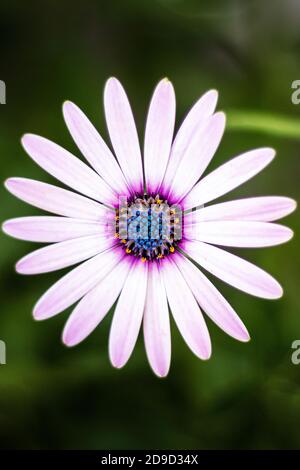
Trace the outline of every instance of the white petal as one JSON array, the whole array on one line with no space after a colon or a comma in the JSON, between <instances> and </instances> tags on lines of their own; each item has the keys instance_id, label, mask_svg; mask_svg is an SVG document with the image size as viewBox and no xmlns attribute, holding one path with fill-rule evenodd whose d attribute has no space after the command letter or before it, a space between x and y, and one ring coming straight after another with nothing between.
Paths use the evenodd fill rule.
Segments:
<instances>
[{"instance_id":1,"label":"white petal","mask_svg":"<svg viewBox=\"0 0 300 470\"><path fill-rule=\"evenodd\" d=\"M36 242L60 242L90 235L104 235L104 230L103 223L72 218L49 216L34 216L32 217L22 217L8 220L3 223L2 228L5 233L16 238Z\"/></svg>"},{"instance_id":2,"label":"white petal","mask_svg":"<svg viewBox=\"0 0 300 470\"><path fill-rule=\"evenodd\" d=\"M22 139L22 144L25 150L35 162L50 174L68 186L96 200L112 206L116 201L116 196L110 187L106 184L102 178L83 162L63 148L47 139L33 134L25 134Z\"/></svg>"},{"instance_id":3,"label":"white petal","mask_svg":"<svg viewBox=\"0 0 300 470\"><path fill-rule=\"evenodd\" d=\"M126 280L116 307L111 327L109 341L109 353L111 362L115 367L120 368L126 364L134 348L137 339L141 324L144 310L147 287L148 268L147 263L144 264L139 260L134 263L131 269Z\"/></svg>"},{"instance_id":4,"label":"white petal","mask_svg":"<svg viewBox=\"0 0 300 470\"><path fill-rule=\"evenodd\" d=\"M184 219L185 225L205 221L230 220L249 220L271 222L279 219L288 215L296 209L296 202L292 199L286 197L274 196L267 196L265 197L257 197L240 199L212 205L200 209L186 214Z\"/></svg>"},{"instance_id":5,"label":"white petal","mask_svg":"<svg viewBox=\"0 0 300 470\"><path fill-rule=\"evenodd\" d=\"M169 188L173 180L179 164L188 147L193 136L198 131L209 116L213 114L217 103L218 94L216 90L210 90L199 99L191 109L185 118L178 131L175 138L171 149L171 153L163 183L163 188Z\"/></svg>"},{"instance_id":6,"label":"white petal","mask_svg":"<svg viewBox=\"0 0 300 470\"><path fill-rule=\"evenodd\" d=\"M231 306L216 288L192 262L182 255L178 255L173 258L193 293L200 306L211 319L223 330L228 334L240 341L248 341L250 338L247 329Z\"/></svg>"},{"instance_id":7,"label":"white petal","mask_svg":"<svg viewBox=\"0 0 300 470\"><path fill-rule=\"evenodd\" d=\"M51 317L61 312L73 304L81 298L101 281L120 261L123 256L122 250L116 249L111 249L96 256L81 264L65 275L48 290L40 299L35 306L33 313L35 319L40 320Z\"/></svg>"},{"instance_id":8,"label":"white petal","mask_svg":"<svg viewBox=\"0 0 300 470\"><path fill-rule=\"evenodd\" d=\"M198 131L194 133L179 164L169 191L169 196L171 200L180 201L192 188L202 175L213 157L219 145L223 135L225 127L225 113L219 112L208 118L207 120Z\"/></svg>"},{"instance_id":9,"label":"white petal","mask_svg":"<svg viewBox=\"0 0 300 470\"><path fill-rule=\"evenodd\" d=\"M161 266L161 272L162 272L168 300L174 319L181 334L186 343L193 352L196 355L202 359L208 359L211 354L211 344L208 330L202 314L196 301L191 291L175 263L165 259Z\"/></svg>"},{"instance_id":10,"label":"white petal","mask_svg":"<svg viewBox=\"0 0 300 470\"><path fill-rule=\"evenodd\" d=\"M31 275L54 271L68 267L83 261L100 253L107 249L112 247L113 241L97 234L89 236L61 242L41 248L23 257L16 265L16 271L21 274Z\"/></svg>"},{"instance_id":11,"label":"white petal","mask_svg":"<svg viewBox=\"0 0 300 470\"><path fill-rule=\"evenodd\" d=\"M45 183L25 178L10 178L5 182L5 186L10 193L27 203L46 211L65 216L97 221L105 220L108 214L113 212L108 210L105 206L73 192Z\"/></svg>"},{"instance_id":12,"label":"white petal","mask_svg":"<svg viewBox=\"0 0 300 470\"><path fill-rule=\"evenodd\" d=\"M214 221L212 222L200 222L196 224L186 226L184 233L187 238L213 244L234 247L262 247L273 246L284 243L292 238L293 232L287 227L277 224L266 222L244 221Z\"/></svg>"},{"instance_id":13,"label":"white petal","mask_svg":"<svg viewBox=\"0 0 300 470\"><path fill-rule=\"evenodd\" d=\"M261 149L252 150L232 159L209 174L198 183L193 188L184 200L184 209L187 210L201 205L225 194L234 189L251 178L271 162L275 155L274 150L269 148L259 148Z\"/></svg>"},{"instance_id":14,"label":"white petal","mask_svg":"<svg viewBox=\"0 0 300 470\"><path fill-rule=\"evenodd\" d=\"M111 141L121 168L126 179L132 190L141 194L143 193L143 177L142 162L139 143L138 136L133 116L129 102L125 92L119 81L115 78L110 78L106 84L104 92L104 102L106 121Z\"/></svg>"},{"instance_id":15,"label":"white petal","mask_svg":"<svg viewBox=\"0 0 300 470\"><path fill-rule=\"evenodd\" d=\"M128 193L128 188L123 174L115 158L102 138L95 128L83 112L73 103L68 101L64 103L63 110L65 121L74 140L82 153L90 164L113 190L119 195L126 196Z\"/></svg>"},{"instance_id":16,"label":"white petal","mask_svg":"<svg viewBox=\"0 0 300 470\"><path fill-rule=\"evenodd\" d=\"M161 377L165 377L168 373L170 367L171 353L171 345L170 324L168 306L164 284L160 272L155 262L149 265L148 285L143 324L145 345L147 356L154 373Z\"/></svg>"},{"instance_id":17,"label":"white petal","mask_svg":"<svg viewBox=\"0 0 300 470\"><path fill-rule=\"evenodd\" d=\"M108 312L115 302L123 286L131 265L132 264L124 259L120 263L116 265L106 277L92 290L82 298L71 314L65 326L63 333L63 342L68 346L73 346L84 340L99 324Z\"/></svg>"},{"instance_id":18,"label":"white petal","mask_svg":"<svg viewBox=\"0 0 300 470\"><path fill-rule=\"evenodd\" d=\"M156 194L158 191L164 176L170 154L171 147L174 129L176 104L174 90L171 83L167 78L160 81L155 90L149 108L146 124L144 150L144 160L146 187L148 194Z\"/></svg>"},{"instance_id":19,"label":"white petal","mask_svg":"<svg viewBox=\"0 0 300 470\"><path fill-rule=\"evenodd\" d=\"M267 273L253 264L237 256L218 248L201 242L193 241L186 241L184 247L185 252L204 268L211 273L225 282L243 291L255 296L263 298L273 299L281 297L283 292L281 287L275 279Z\"/></svg>"}]
</instances>

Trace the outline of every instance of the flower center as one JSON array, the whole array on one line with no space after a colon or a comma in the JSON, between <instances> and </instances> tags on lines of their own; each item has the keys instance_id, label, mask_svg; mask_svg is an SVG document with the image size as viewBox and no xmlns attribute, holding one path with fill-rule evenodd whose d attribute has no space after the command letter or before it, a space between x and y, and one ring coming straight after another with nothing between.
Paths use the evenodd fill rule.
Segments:
<instances>
[{"instance_id":1,"label":"flower center","mask_svg":"<svg viewBox=\"0 0 300 470\"><path fill-rule=\"evenodd\" d=\"M182 214L179 206L169 206L168 202L159 195L153 196L145 195L133 198L129 203L123 201L116 211L116 224L115 237L119 239L120 246L125 250L126 254L141 258L141 261L145 262L163 258L174 252L181 240L182 236Z\"/></svg>"}]
</instances>

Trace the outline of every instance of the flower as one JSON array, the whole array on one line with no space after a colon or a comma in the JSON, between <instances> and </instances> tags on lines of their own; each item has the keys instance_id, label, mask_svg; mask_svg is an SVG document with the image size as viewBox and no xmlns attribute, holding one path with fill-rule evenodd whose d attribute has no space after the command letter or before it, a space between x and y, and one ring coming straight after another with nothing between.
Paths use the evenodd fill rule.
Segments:
<instances>
[{"instance_id":1,"label":"flower","mask_svg":"<svg viewBox=\"0 0 300 470\"><path fill-rule=\"evenodd\" d=\"M272 222L291 213L297 206L292 199L277 196L248 198L204 206L250 179L272 161L276 152L269 148L259 148L239 155L201 179L221 141L225 126L225 114L216 112L217 92L212 90L203 95L190 110L173 140L175 117L175 96L173 86L168 79L161 80L155 89L148 112L142 160L137 131L128 99L119 81L111 77L106 84L104 94L105 115L115 157L86 116L76 105L68 101L63 106L64 119L75 142L90 166L56 144L37 135L27 134L22 138L23 147L33 160L50 174L76 192L26 178L9 178L4 185L14 195L29 204L56 215L17 218L6 221L2 230L16 238L37 242L52 243L25 256L16 265L17 273L36 274L54 271L80 263L51 287L34 306L34 319L41 320L58 314L78 301L64 328L62 341L69 346L77 345L92 332L116 302L109 338L109 353L112 364L118 368L124 366L133 351L142 322L147 356L154 372L159 376L166 376L170 367L171 349L169 306L180 333L192 352L202 359L208 359L211 354L210 338L202 310L225 332L240 341L249 341L249 335L246 328L231 306L202 271L200 267L238 289L258 297L273 299L282 296L282 288L274 278L257 266L214 245L233 247L259 247L276 245L288 241L292 236L292 230Z\"/></svg>"}]
</instances>

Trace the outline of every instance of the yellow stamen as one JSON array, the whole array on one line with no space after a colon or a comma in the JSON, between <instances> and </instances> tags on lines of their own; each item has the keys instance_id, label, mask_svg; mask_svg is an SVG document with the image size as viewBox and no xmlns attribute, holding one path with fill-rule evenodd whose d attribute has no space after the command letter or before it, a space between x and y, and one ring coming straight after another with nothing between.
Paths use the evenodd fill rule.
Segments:
<instances>
[{"instance_id":1,"label":"yellow stamen","mask_svg":"<svg viewBox=\"0 0 300 470\"><path fill-rule=\"evenodd\" d=\"M177 224L179 223L179 218L177 218L173 221Z\"/></svg>"},{"instance_id":2,"label":"yellow stamen","mask_svg":"<svg viewBox=\"0 0 300 470\"><path fill-rule=\"evenodd\" d=\"M131 253L131 250L128 248L126 248L126 253L129 254Z\"/></svg>"},{"instance_id":3,"label":"yellow stamen","mask_svg":"<svg viewBox=\"0 0 300 470\"><path fill-rule=\"evenodd\" d=\"M174 246L171 246L170 248L170 252L173 253L175 250Z\"/></svg>"},{"instance_id":4,"label":"yellow stamen","mask_svg":"<svg viewBox=\"0 0 300 470\"><path fill-rule=\"evenodd\" d=\"M161 204L162 202L162 200L161 199L157 199L156 202L157 204Z\"/></svg>"},{"instance_id":5,"label":"yellow stamen","mask_svg":"<svg viewBox=\"0 0 300 470\"><path fill-rule=\"evenodd\" d=\"M143 257L142 256L141 260L143 263L147 261L147 258Z\"/></svg>"},{"instance_id":6,"label":"yellow stamen","mask_svg":"<svg viewBox=\"0 0 300 470\"><path fill-rule=\"evenodd\" d=\"M126 243L126 239L122 239L121 241L124 245Z\"/></svg>"},{"instance_id":7,"label":"yellow stamen","mask_svg":"<svg viewBox=\"0 0 300 470\"><path fill-rule=\"evenodd\" d=\"M163 258L163 254L158 254L157 259L159 259Z\"/></svg>"},{"instance_id":8,"label":"yellow stamen","mask_svg":"<svg viewBox=\"0 0 300 470\"><path fill-rule=\"evenodd\" d=\"M115 216L115 220L119 220L119 216L117 216L119 215Z\"/></svg>"},{"instance_id":9,"label":"yellow stamen","mask_svg":"<svg viewBox=\"0 0 300 470\"><path fill-rule=\"evenodd\" d=\"M115 235L115 238L119 238L119 233L115 233L114 237Z\"/></svg>"},{"instance_id":10,"label":"yellow stamen","mask_svg":"<svg viewBox=\"0 0 300 470\"><path fill-rule=\"evenodd\" d=\"M173 209L171 209L170 212L171 215L175 214L175 210Z\"/></svg>"}]
</instances>

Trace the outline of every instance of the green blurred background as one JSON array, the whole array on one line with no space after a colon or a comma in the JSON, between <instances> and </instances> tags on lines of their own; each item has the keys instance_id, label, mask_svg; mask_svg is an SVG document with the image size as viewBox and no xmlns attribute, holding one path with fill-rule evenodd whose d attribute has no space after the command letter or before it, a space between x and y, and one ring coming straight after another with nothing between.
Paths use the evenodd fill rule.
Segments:
<instances>
[{"instance_id":1,"label":"green blurred background","mask_svg":"<svg viewBox=\"0 0 300 470\"><path fill-rule=\"evenodd\" d=\"M149 99L154 86L161 77L168 76L174 84L177 96L177 115L179 123L193 102L208 88L217 88L220 93L219 108L228 114L227 132L210 169L241 152L259 146L271 146L277 149L277 157L270 167L245 185L228 195L226 199L252 195L285 195L299 199L300 106L291 103L291 83L300 77L300 3L296 0L215 1L211 0L123 0L79 2L2 0L0 8L0 78L7 84L7 105L0 105L0 135L1 181L10 176L23 176L49 182L55 182L28 158L20 145L20 136L27 131L46 136L79 155L63 123L61 104L67 98L81 106L107 138L102 103L103 86L108 76L115 75L124 83L131 100L141 137ZM121 372L112 368L108 361L107 343L111 314L85 342L73 349L62 346L60 335L70 310L45 322L34 322L31 315L33 304L62 273L25 277L14 274L14 262L38 245L11 239L1 234L1 286L0 338L7 343L7 364L0 366L0 447L5 448L40 449L123 449L300 448L300 367L291 363L292 341L300 338L299 280L300 260L299 240L297 236L287 245L259 250L244 250L243 255L275 275L284 287L285 295L280 301L267 301L253 298L215 281L248 326L252 339L249 344L241 344L225 335L208 320L214 354L209 362L201 362L191 354L172 323L173 349L172 365L169 376L163 380L156 378L148 366L141 337L130 361ZM42 213L9 195L1 186L1 219ZM284 221L298 232L299 220L297 212Z\"/></svg>"}]
</instances>

